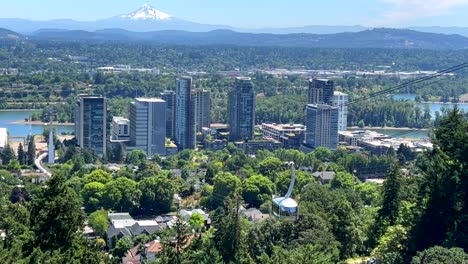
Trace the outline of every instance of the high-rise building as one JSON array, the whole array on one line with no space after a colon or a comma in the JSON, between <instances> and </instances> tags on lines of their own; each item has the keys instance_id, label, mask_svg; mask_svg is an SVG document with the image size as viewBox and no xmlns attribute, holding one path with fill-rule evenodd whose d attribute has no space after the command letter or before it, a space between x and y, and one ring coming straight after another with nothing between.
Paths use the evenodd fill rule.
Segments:
<instances>
[{"instance_id":1,"label":"high-rise building","mask_svg":"<svg viewBox=\"0 0 468 264\"><path fill-rule=\"evenodd\" d=\"M309 79L308 98L308 104L324 104L331 105L332 103L333 96L334 92L334 85L333 81L325 79L311 79L310 81Z\"/></svg>"},{"instance_id":2,"label":"high-rise building","mask_svg":"<svg viewBox=\"0 0 468 264\"><path fill-rule=\"evenodd\" d=\"M164 100L157 98L136 98L134 102L131 104L130 111L130 142L131 148L144 150L148 157L151 157L156 154L163 155L167 154L165 150L166 127L166 103Z\"/></svg>"},{"instance_id":3,"label":"high-rise building","mask_svg":"<svg viewBox=\"0 0 468 264\"><path fill-rule=\"evenodd\" d=\"M176 104L175 93L174 91L166 90L161 95L162 99L166 102L166 137L172 139L176 138L175 137L175 106Z\"/></svg>"},{"instance_id":4,"label":"high-rise building","mask_svg":"<svg viewBox=\"0 0 468 264\"><path fill-rule=\"evenodd\" d=\"M338 140L338 108L333 106L321 104L308 104L306 108L306 126L305 145L309 148L314 149L318 147L325 147L331 150L335 150L337 148Z\"/></svg>"},{"instance_id":5,"label":"high-rise building","mask_svg":"<svg viewBox=\"0 0 468 264\"><path fill-rule=\"evenodd\" d=\"M78 101L75 110L75 133L78 145L82 148L86 148L95 151L98 155L103 156L106 152L107 145L110 135L110 125L108 117L106 98L99 96L94 96L82 95Z\"/></svg>"},{"instance_id":6,"label":"high-rise building","mask_svg":"<svg viewBox=\"0 0 468 264\"><path fill-rule=\"evenodd\" d=\"M196 138L195 115L194 111L195 105L194 101L192 98L192 77L181 77L176 79L176 86L175 127L175 140L177 145L180 150L187 149L194 149L196 145Z\"/></svg>"},{"instance_id":7,"label":"high-rise building","mask_svg":"<svg viewBox=\"0 0 468 264\"><path fill-rule=\"evenodd\" d=\"M195 105L195 118L196 132L202 132L202 128L205 127L210 127L211 122L210 113L211 109L211 105L210 92L206 90L202 89L196 89L194 90L193 91L193 97Z\"/></svg>"},{"instance_id":8,"label":"high-rise building","mask_svg":"<svg viewBox=\"0 0 468 264\"><path fill-rule=\"evenodd\" d=\"M230 136L230 140L233 141L248 139L246 140L253 139L254 134L255 116L255 94L251 78L241 77L237 77L235 81L233 89L232 88L228 95L228 120Z\"/></svg>"},{"instance_id":9,"label":"high-rise building","mask_svg":"<svg viewBox=\"0 0 468 264\"><path fill-rule=\"evenodd\" d=\"M344 93L335 91L334 93L332 105L338 108L338 131L345 131L347 130L347 126L348 102L348 95Z\"/></svg>"}]
</instances>

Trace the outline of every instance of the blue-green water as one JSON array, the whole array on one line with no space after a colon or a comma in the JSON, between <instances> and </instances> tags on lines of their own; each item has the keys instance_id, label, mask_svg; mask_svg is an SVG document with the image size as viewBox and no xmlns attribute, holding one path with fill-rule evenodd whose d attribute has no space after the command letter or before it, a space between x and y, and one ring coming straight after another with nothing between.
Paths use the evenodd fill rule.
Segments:
<instances>
[{"instance_id":1,"label":"blue-green water","mask_svg":"<svg viewBox=\"0 0 468 264\"><path fill-rule=\"evenodd\" d=\"M426 106L429 106L432 118L434 119L436 114L435 113L437 110L441 115L442 113L442 109L452 109L456 106L461 110L468 112L468 103L452 104L454 103L416 103L416 106L420 107L423 111ZM392 95L393 100L400 101L414 101L416 96L415 94L394 94L396 95Z\"/></svg>"},{"instance_id":2,"label":"blue-green water","mask_svg":"<svg viewBox=\"0 0 468 264\"><path fill-rule=\"evenodd\" d=\"M39 125L17 124L13 124L14 121L24 120L30 116L35 111L0 111L0 128L7 128L9 136L28 136L30 133L34 135L37 134L42 134L45 126ZM53 125L59 134L64 133L74 133L74 126Z\"/></svg>"}]
</instances>

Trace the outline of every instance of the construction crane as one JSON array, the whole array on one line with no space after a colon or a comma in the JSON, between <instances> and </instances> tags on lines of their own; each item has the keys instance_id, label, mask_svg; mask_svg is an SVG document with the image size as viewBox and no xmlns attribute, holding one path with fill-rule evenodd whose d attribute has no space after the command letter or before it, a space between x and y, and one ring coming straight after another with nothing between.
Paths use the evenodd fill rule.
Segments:
<instances>
[{"instance_id":1,"label":"construction crane","mask_svg":"<svg viewBox=\"0 0 468 264\"><path fill-rule=\"evenodd\" d=\"M298 220L298 204L295 200L291 198L292 192L294 188L296 177L296 171L294 162L288 162L285 164L291 168L291 180L288 191L284 197L273 197L272 204L272 212L274 216L278 219L283 220Z\"/></svg>"}]
</instances>

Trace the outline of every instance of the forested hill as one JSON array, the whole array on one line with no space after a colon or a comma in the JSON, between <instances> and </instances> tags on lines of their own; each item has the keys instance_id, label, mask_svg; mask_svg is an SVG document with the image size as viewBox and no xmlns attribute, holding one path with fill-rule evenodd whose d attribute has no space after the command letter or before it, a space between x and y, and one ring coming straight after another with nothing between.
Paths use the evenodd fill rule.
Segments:
<instances>
[{"instance_id":1,"label":"forested hill","mask_svg":"<svg viewBox=\"0 0 468 264\"><path fill-rule=\"evenodd\" d=\"M375 29L352 33L324 34L325 35L311 34L265 34L241 33L229 30L218 30L206 32L166 31L142 32L132 32L119 29L108 29L91 32L85 31L43 30L37 32L30 37L34 39L57 40L83 40L118 41L140 41L164 44L189 45L222 45L255 46L300 47L345 48L376 48L421 49L464 49L468 48L468 38L458 35L450 35L420 32L411 30L397 29Z\"/></svg>"},{"instance_id":2,"label":"forested hill","mask_svg":"<svg viewBox=\"0 0 468 264\"><path fill-rule=\"evenodd\" d=\"M11 38L16 39L21 37L21 35L13 31L6 29L0 28L0 39L6 39Z\"/></svg>"}]
</instances>

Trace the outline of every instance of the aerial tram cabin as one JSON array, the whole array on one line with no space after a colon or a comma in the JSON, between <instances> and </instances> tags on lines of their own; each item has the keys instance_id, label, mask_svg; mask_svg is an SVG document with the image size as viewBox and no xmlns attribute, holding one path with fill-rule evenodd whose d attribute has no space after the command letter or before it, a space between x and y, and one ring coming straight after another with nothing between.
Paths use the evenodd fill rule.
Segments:
<instances>
[{"instance_id":1,"label":"aerial tram cabin","mask_svg":"<svg viewBox=\"0 0 468 264\"><path fill-rule=\"evenodd\" d=\"M298 219L298 203L294 199L290 197L292 193L295 183L296 175L296 171L295 166L293 162L290 162L286 164L291 167L291 180L290 185L288 191L284 197L273 197L272 204L272 213L275 218L282 220L292 220L294 221Z\"/></svg>"}]
</instances>

